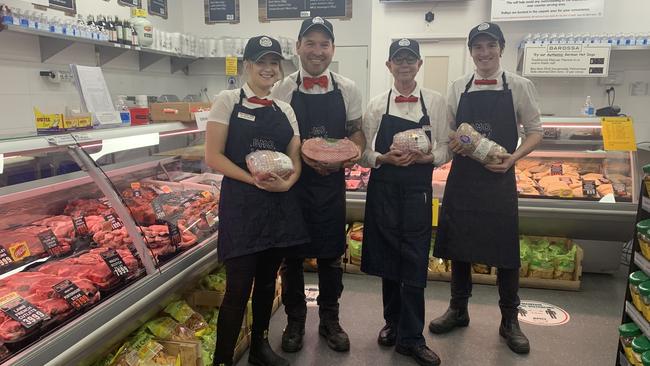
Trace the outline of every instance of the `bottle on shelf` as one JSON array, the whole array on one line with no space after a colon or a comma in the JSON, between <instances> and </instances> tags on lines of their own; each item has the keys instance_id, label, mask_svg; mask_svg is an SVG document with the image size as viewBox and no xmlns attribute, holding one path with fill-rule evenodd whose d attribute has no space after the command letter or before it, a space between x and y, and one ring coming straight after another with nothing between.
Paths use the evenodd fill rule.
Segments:
<instances>
[{"instance_id":1,"label":"bottle on shelf","mask_svg":"<svg viewBox=\"0 0 650 366\"><path fill-rule=\"evenodd\" d=\"M117 43L117 35L114 23L113 22L110 17L106 17L105 21L106 27L109 32L109 42L116 43Z\"/></svg>"},{"instance_id":2,"label":"bottle on shelf","mask_svg":"<svg viewBox=\"0 0 650 366\"><path fill-rule=\"evenodd\" d=\"M584 116L591 117L595 116L595 109L594 107L590 96L587 96L585 102L583 106L582 113Z\"/></svg>"},{"instance_id":3,"label":"bottle on shelf","mask_svg":"<svg viewBox=\"0 0 650 366\"><path fill-rule=\"evenodd\" d=\"M126 102L126 96L122 95L118 95L116 103L115 106L116 110L120 113L121 123L122 121L122 126L130 126L131 122L131 120L129 108Z\"/></svg>"},{"instance_id":4,"label":"bottle on shelf","mask_svg":"<svg viewBox=\"0 0 650 366\"><path fill-rule=\"evenodd\" d=\"M151 47L153 43L153 27L151 23L147 18L138 16L130 19L133 26L134 31L137 35L137 42L139 46L146 47Z\"/></svg>"},{"instance_id":5,"label":"bottle on shelf","mask_svg":"<svg viewBox=\"0 0 650 366\"><path fill-rule=\"evenodd\" d=\"M10 7L10 11L12 16L13 21L13 25L20 26L21 24L21 18L23 17L23 13L21 9L16 7Z\"/></svg>"},{"instance_id":6,"label":"bottle on shelf","mask_svg":"<svg viewBox=\"0 0 650 366\"><path fill-rule=\"evenodd\" d=\"M138 37L138 33L134 25L132 24L130 25L131 39L131 43L133 47L138 47L140 46Z\"/></svg>"},{"instance_id":7,"label":"bottle on shelf","mask_svg":"<svg viewBox=\"0 0 650 366\"><path fill-rule=\"evenodd\" d=\"M13 24L13 17L10 9L6 4L5 6L4 4L0 6L0 20L2 24L9 25Z\"/></svg>"},{"instance_id":8,"label":"bottle on shelf","mask_svg":"<svg viewBox=\"0 0 650 366\"><path fill-rule=\"evenodd\" d=\"M128 46L132 46L132 35L130 23L126 20L123 23L123 38L124 42L123 43Z\"/></svg>"},{"instance_id":9,"label":"bottle on shelf","mask_svg":"<svg viewBox=\"0 0 650 366\"><path fill-rule=\"evenodd\" d=\"M124 44L124 38L123 27L122 23L116 15L114 24L116 31L117 39L117 43Z\"/></svg>"}]
</instances>

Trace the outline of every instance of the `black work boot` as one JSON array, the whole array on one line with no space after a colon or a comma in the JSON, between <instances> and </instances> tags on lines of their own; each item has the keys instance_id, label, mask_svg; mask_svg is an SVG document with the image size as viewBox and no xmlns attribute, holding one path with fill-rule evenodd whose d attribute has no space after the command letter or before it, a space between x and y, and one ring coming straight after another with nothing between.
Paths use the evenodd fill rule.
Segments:
<instances>
[{"instance_id":1,"label":"black work boot","mask_svg":"<svg viewBox=\"0 0 650 366\"><path fill-rule=\"evenodd\" d=\"M260 334L254 333L252 335L248 361L251 364L259 366L288 366L290 365L289 361L281 357L274 352L270 346L268 340L268 331L265 331Z\"/></svg>"},{"instance_id":2,"label":"black work boot","mask_svg":"<svg viewBox=\"0 0 650 366\"><path fill-rule=\"evenodd\" d=\"M429 348L425 344L417 346L403 346L398 344L395 349L397 353L399 353L403 355L412 357L419 365L426 366L437 366L441 364L441 361L438 355Z\"/></svg>"},{"instance_id":3,"label":"black work boot","mask_svg":"<svg viewBox=\"0 0 650 366\"><path fill-rule=\"evenodd\" d=\"M344 352L349 351L350 345L349 338L347 334L342 328L339 323L339 319L321 319L319 327L319 334L327 339L328 346L332 349L338 352Z\"/></svg>"},{"instance_id":4,"label":"black work boot","mask_svg":"<svg viewBox=\"0 0 650 366\"><path fill-rule=\"evenodd\" d=\"M303 343L303 338L305 330L305 323L299 321L289 320L287 325L284 330L282 337L281 349L285 352L292 353L301 350Z\"/></svg>"},{"instance_id":5,"label":"black work boot","mask_svg":"<svg viewBox=\"0 0 650 366\"><path fill-rule=\"evenodd\" d=\"M445 313L441 316L433 320L429 324L429 329L431 333L437 334L441 334L446 333L452 330L457 327L464 327L468 326L470 320L468 312L466 307L457 309L455 308L449 307Z\"/></svg>"},{"instance_id":6,"label":"black work boot","mask_svg":"<svg viewBox=\"0 0 650 366\"><path fill-rule=\"evenodd\" d=\"M526 354L530 352L530 346L529 341L520 328L517 316L517 312L513 314L503 315L499 329L499 334L507 340L507 344L512 351L519 354Z\"/></svg>"},{"instance_id":7,"label":"black work boot","mask_svg":"<svg viewBox=\"0 0 650 366\"><path fill-rule=\"evenodd\" d=\"M392 324L386 322L386 325L381 329L377 340L379 345L390 347L394 346L396 342L397 330Z\"/></svg>"}]
</instances>

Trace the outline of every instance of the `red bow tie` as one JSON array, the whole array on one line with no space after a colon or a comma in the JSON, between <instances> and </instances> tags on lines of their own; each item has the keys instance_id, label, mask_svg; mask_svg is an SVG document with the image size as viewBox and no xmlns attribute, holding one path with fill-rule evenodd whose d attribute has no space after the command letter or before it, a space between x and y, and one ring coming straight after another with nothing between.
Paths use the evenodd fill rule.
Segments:
<instances>
[{"instance_id":1,"label":"red bow tie","mask_svg":"<svg viewBox=\"0 0 650 366\"><path fill-rule=\"evenodd\" d=\"M252 103L267 106L271 106L273 103L273 101L269 99L264 99L254 96L246 99L250 103Z\"/></svg>"},{"instance_id":2,"label":"red bow tie","mask_svg":"<svg viewBox=\"0 0 650 366\"><path fill-rule=\"evenodd\" d=\"M475 85L495 85L497 84L497 80L495 79L475 79L474 82Z\"/></svg>"},{"instance_id":3,"label":"red bow tie","mask_svg":"<svg viewBox=\"0 0 650 366\"><path fill-rule=\"evenodd\" d=\"M405 97L400 95L395 98L395 102L398 103L413 103L418 102L419 98L415 96L413 96Z\"/></svg>"},{"instance_id":4,"label":"red bow tie","mask_svg":"<svg viewBox=\"0 0 650 366\"><path fill-rule=\"evenodd\" d=\"M328 87L328 79L326 75L322 75L322 76L316 78L308 77L303 77L303 84L306 89L312 89L314 85L318 85L325 89Z\"/></svg>"}]
</instances>

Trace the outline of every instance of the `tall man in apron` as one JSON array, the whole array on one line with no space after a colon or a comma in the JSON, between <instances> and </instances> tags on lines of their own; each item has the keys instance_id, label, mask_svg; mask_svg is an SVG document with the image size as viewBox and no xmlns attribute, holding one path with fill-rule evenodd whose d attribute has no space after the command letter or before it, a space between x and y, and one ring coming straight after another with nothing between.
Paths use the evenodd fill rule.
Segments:
<instances>
[{"instance_id":1,"label":"tall man in apron","mask_svg":"<svg viewBox=\"0 0 650 366\"><path fill-rule=\"evenodd\" d=\"M422 64L418 43L411 39L400 39L391 44L386 65L394 78L394 84L391 89L371 100L364 115L363 128L368 143L363 159L364 164L372 168L367 194L365 214L361 269L366 273L382 277L382 288L385 325L379 332L378 343L383 346L395 346L396 352L412 357L420 365L440 365L440 358L427 347L422 333L424 326L424 290L427 280L428 258L432 229L432 173L434 166L443 164L450 159L447 143L450 130L447 120L445 100L439 93L420 87L414 79ZM437 141L437 146L430 154L405 152L391 149L394 135L400 132L419 128L424 129L430 140Z\"/></svg>"},{"instance_id":2,"label":"tall man in apron","mask_svg":"<svg viewBox=\"0 0 650 366\"><path fill-rule=\"evenodd\" d=\"M307 310L304 291L303 262L305 258L317 258L319 281L319 294L318 299L320 322L319 333L326 338L330 348L341 352L349 350L349 337L339 324L339 299L343 289L341 259L345 246L345 187L344 170L331 171L303 156L303 171L296 187L311 240L309 244L290 250L281 269L283 289L282 298L288 320L282 339L282 349L286 352L296 352L302 348ZM301 66L298 71L288 76L273 89L272 95L276 98L290 103L296 114L302 140L317 137L340 139L348 138L356 143L359 149L359 159L365 147L365 139L361 130L362 109L360 92L353 81L328 69L335 51L333 27L329 21L320 17L315 17L302 22L296 46ZM352 160L345 165L352 165Z\"/></svg>"},{"instance_id":3,"label":"tall man in apron","mask_svg":"<svg viewBox=\"0 0 650 366\"><path fill-rule=\"evenodd\" d=\"M504 147L508 153L502 155L500 164L483 165L467 156L462 156L456 136L452 137L449 145L454 154L452 167L446 185L433 256L452 260L451 301L446 313L430 322L429 328L432 333L446 333L457 327L469 325L468 302L472 289L471 274L471 263L487 264L498 268L497 277L500 299L499 304L502 316L499 332L506 340L509 347L516 353L528 353L530 349L529 342L521 330L517 319L519 300L518 296L520 259L519 254L518 201L514 168L515 162L529 153L538 145L542 138L540 114L533 83L527 79L501 69L500 60L505 44L505 39L499 27L492 23L481 23L469 32L468 46L476 68L474 72L458 79L451 86L448 95L449 119L454 128L466 121L486 137ZM525 137L518 148L518 129L522 124Z\"/></svg>"}]
</instances>

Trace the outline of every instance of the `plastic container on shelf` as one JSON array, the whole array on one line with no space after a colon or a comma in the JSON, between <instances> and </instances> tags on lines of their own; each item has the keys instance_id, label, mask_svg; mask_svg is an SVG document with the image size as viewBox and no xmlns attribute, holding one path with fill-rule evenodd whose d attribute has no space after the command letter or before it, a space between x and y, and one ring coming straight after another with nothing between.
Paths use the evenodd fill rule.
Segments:
<instances>
[{"instance_id":1,"label":"plastic container on shelf","mask_svg":"<svg viewBox=\"0 0 650 366\"><path fill-rule=\"evenodd\" d=\"M642 312L643 306L643 301L640 294L639 289L639 285L644 282L650 280L650 278L642 271L632 272L629 276L629 284L633 305Z\"/></svg>"},{"instance_id":2,"label":"plastic container on shelf","mask_svg":"<svg viewBox=\"0 0 650 366\"><path fill-rule=\"evenodd\" d=\"M632 347L632 343L635 338L642 335L642 333L638 326L633 322L622 324L618 327L620 341L624 351L626 357L628 361L633 362L634 356Z\"/></svg>"},{"instance_id":3,"label":"plastic container on shelf","mask_svg":"<svg viewBox=\"0 0 650 366\"><path fill-rule=\"evenodd\" d=\"M638 286L640 295L642 301L642 305L640 310L643 314L646 320L650 320L650 281L645 281Z\"/></svg>"},{"instance_id":4,"label":"plastic container on shelf","mask_svg":"<svg viewBox=\"0 0 650 366\"><path fill-rule=\"evenodd\" d=\"M631 362L636 366L642 366L642 355L646 352L650 351L650 341L646 336L642 335L635 338L632 342L632 351L633 356Z\"/></svg>"}]
</instances>

